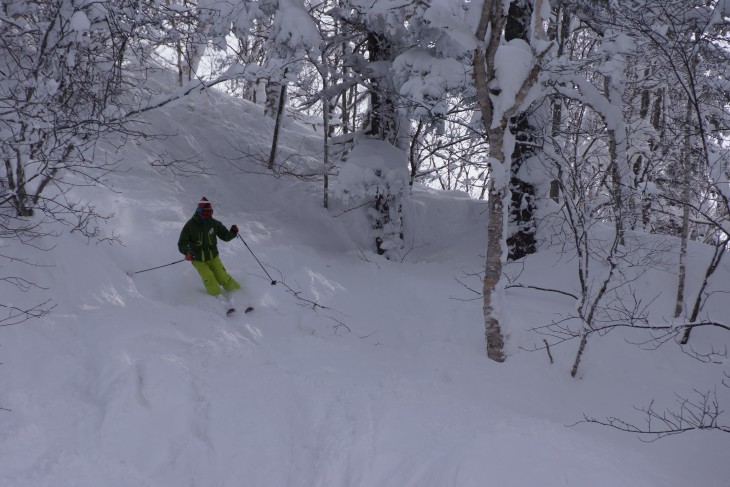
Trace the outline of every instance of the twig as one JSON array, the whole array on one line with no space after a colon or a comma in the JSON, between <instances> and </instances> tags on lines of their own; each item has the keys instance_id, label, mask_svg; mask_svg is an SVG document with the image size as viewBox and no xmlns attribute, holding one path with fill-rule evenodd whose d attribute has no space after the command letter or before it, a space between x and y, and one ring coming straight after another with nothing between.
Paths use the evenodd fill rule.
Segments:
<instances>
[{"instance_id":1,"label":"twig","mask_svg":"<svg viewBox=\"0 0 730 487\"><path fill-rule=\"evenodd\" d=\"M543 339L544 344L545 342L545 347L550 361L550 365L554 363L553 358L551 354L550 348L548 343L546 339Z\"/></svg>"},{"instance_id":2,"label":"twig","mask_svg":"<svg viewBox=\"0 0 730 487\"><path fill-rule=\"evenodd\" d=\"M555 289L545 288L530 285L518 284L509 285L505 286L505 289L510 288L521 288L537 290L541 291L550 292L561 294L572 298L578 300L577 296L571 293L564 291Z\"/></svg>"}]
</instances>

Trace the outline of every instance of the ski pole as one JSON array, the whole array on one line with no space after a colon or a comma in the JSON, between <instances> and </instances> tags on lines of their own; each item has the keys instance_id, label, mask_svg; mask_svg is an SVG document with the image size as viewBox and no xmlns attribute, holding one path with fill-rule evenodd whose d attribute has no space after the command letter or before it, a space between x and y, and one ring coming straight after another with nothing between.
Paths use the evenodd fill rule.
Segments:
<instances>
[{"instance_id":1,"label":"ski pole","mask_svg":"<svg viewBox=\"0 0 730 487\"><path fill-rule=\"evenodd\" d=\"M153 270L158 269L176 264L184 261L187 259L182 259L177 261L167 264L142 270L133 272L129 272L127 273L130 277L133 275Z\"/></svg>"},{"instance_id":2,"label":"ski pole","mask_svg":"<svg viewBox=\"0 0 730 487\"><path fill-rule=\"evenodd\" d=\"M240 234L236 234L241 240L249 251L265 273L271 281L271 285L276 285L277 281L272 278L271 277L257 257L255 255L244 239L242 238Z\"/></svg>"}]
</instances>

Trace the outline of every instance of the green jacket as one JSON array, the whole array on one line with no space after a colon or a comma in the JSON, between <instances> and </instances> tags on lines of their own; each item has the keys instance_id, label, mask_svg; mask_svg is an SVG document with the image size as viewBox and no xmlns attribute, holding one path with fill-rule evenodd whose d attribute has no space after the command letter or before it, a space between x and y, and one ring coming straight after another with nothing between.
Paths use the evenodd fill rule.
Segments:
<instances>
[{"instance_id":1,"label":"green jacket","mask_svg":"<svg viewBox=\"0 0 730 487\"><path fill-rule=\"evenodd\" d=\"M184 226L179 237L178 246L179 251L183 254L192 253L195 261L207 261L212 259L219 255L217 247L217 237L224 241L229 241L235 238L236 234L230 231L219 221L212 218L203 219L196 213Z\"/></svg>"}]
</instances>

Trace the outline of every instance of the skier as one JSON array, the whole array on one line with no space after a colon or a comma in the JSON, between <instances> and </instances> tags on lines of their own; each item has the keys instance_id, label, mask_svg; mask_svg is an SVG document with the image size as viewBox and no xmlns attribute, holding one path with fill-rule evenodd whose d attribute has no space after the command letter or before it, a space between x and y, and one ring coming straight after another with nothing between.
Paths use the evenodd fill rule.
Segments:
<instances>
[{"instance_id":1,"label":"skier","mask_svg":"<svg viewBox=\"0 0 730 487\"><path fill-rule=\"evenodd\" d=\"M220 259L217 247L217 237L224 241L231 241L238 233L238 226L232 225L229 231L220 221L212 218L213 212L212 204L203 196L198 205L195 213L184 226L179 237L178 246L179 251L185 255L185 259L191 262L199 274L208 293L214 296L221 294L220 285L227 291L234 291L241 288L240 284L229 275Z\"/></svg>"}]
</instances>

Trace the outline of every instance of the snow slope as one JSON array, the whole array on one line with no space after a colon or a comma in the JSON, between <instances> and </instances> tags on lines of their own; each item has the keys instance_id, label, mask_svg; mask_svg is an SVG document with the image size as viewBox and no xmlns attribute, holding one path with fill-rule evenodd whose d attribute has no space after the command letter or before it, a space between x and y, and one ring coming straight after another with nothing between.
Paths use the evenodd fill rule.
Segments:
<instances>
[{"instance_id":1,"label":"snow slope","mask_svg":"<svg viewBox=\"0 0 730 487\"><path fill-rule=\"evenodd\" d=\"M552 350L556 363L550 366L545 353L523 351L542 339L528 331L566 308L565 298L522 289L507 290L515 303L509 311L509 359L502 365L485 359L480 300L475 299L485 240L484 205L461 196L417 187L408 208L408 254L402 262L388 262L369 251L362 213L334 204L330 211L321 208L321 189L316 184L268 176L250 154L266 152L273 123L263 117L261 108L211 91L170 105L148 116L149 129L169 136L105 154L124 160L128 172L109 177L116 192L80 188L100 209L116 213L105 229L120 236L124 246L88 242L73 232L47 241L50 251L18 247L8 249L47 267L7 266L2 271L23 273L48 289L22 293L3 287L19 306L51 298L57 306L48 317L0 329L0 405L10 411L0 411L0 485L10 487L266 486L270 487L621 486L680 486L727 487L730 483L730 436L715 432L693 432L646 444L629 434L585 424L569 427L585 415L624 417L642 426L643 417L632 408L656 399L656 406L673 407L676 393L687 396L718 385L728 365L700 364L670 345L650 353L625 342L628 336L615 333L590 341L578 380L568 375L577 343ZM224 318L222 304L205 294L193 267L186 262L130 277L125 273L176 261L178 232L201 196L208 196L224 225L239 224L243 237L279 284L273 286L240 240L220 244L223 262L245 288L234 297L239 308L252 303L255 313ZM311 129L290 123L283 134L281 154L293 161L316 162L321 141ZM207 167L204 175L160 173L149 165L161 153L199 161ZM540 254L532 280L570 285L569 265L557 264L552 253ZM673 280L654 276L645 283L671 301ZM697 344L727 344L727 335L697 331ZM718 398L730 404L726 388L718 386ZM730 271L726 264L719 282L728 284ZM727 314L728 306L719 301L714 312Z\"/></svg>"}]
</instances>

